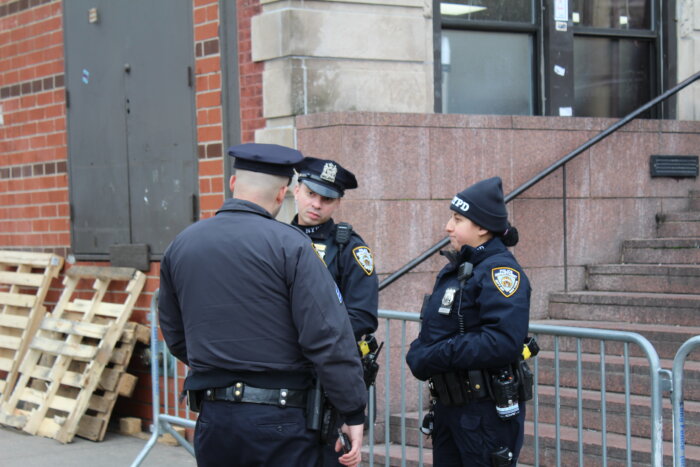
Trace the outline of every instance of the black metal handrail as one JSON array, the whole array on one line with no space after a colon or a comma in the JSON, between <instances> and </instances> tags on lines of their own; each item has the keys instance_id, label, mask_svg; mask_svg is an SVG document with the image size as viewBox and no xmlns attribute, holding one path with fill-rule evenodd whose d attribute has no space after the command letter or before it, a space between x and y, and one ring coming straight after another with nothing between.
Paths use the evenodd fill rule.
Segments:
<instances>
[{"instance_id":1,"label":"black metal handrail","mask_svg":"<svg viewBox=\"0 0 700 467\"><path fill-rule=\"evenodd\" d=\"M627 115L562 158L505 196L505 203L509 202L539 182L544 178L595 144L599 142L618 130L640 115L659 103L667 99L694 82L700 79L700 71L696 73ZM379 283L379 290L383 289L420 264L449 243L449 238L445 237Z\"/></svg>"}]
</instances>

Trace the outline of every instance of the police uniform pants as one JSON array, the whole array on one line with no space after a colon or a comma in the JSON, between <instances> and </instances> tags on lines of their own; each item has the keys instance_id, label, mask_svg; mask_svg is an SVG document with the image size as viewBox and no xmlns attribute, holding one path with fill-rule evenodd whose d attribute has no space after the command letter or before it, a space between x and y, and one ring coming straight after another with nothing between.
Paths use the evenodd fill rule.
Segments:
<instances>
[{"instance_id":1,"label":"police uniform pants","mask_svg":"<svg viewBox=\"0 0 700 467\"><path fill-rule=\"evenodd\" d=\"M321 458L321 446L318 441L318 434L306 428L305 410L300 408L282 408L270 405L221 401L203 401L195 429L194 448L198 467L267 466L318 466Z\"/></svg>"},{"instance_id":2,"label":"police uniform pants","mask_svg":"<svg viewBox=\"0 0 700 467\"><path fill-rule=\"evenodd\" d=\"M512 465L516 465L518 456L523 443L524 432L525 404L520 403L520 414L507 422L499 418L493 401L489 400L471 402L462 407L446 406L438 402L435 407L434 413L433 450L433 459L435 467L462 466L481 466L488 467L492 465L491 455L502 446L508 447L513 453L513 460Z\"/></svg>"}]
</instances>

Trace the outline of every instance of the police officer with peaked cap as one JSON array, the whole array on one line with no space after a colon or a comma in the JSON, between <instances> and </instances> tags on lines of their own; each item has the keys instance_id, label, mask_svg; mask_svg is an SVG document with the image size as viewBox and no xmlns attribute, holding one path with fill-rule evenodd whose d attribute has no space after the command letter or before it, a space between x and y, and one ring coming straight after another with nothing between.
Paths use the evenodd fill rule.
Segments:
<instances>
[{"instance_id":1,"label":"police officer with peaked cap","mask_svg":"<svg viewBox=\"0 0 700 467\"><path fill-rule=\"evenodd\" d=\"M307 428L307 398L314 385L312 375L317 375L326 390L327 396L342 414L352 447L339 461L345 465L358 465L360 458L366 397L357 347L340 292L306 236L294 227L274 220L281 206L295 166L304 158L298 151L280 146L263 144L242 144L229 149L236 171L229 181L234 198L227 200L215 216L198 222L183 230L168 247L161 262L159 318L162 333L171 353L191 368L184 385L191 405L199 410L194 443L198 466L311 466L320 463L321 449L317 432Z\"/></svg>"},{"instance_id":2,"label":"police officer with peaked cap","mask_svg":"<svg viewBox=\"0 0 700 467\"><path fill-rule=\"evenodd\" d=\"M355 189L358 185L354 174L334 161L310 157L306 157L298 167L298 183L294 190L295 201L298 213L291 222L312 238L314 247L325 262L344 298L356 341L376 331L378 324L378 282L371 250L357 232L347 223L335 223L332 216L340 204L346 190ZM324 450L324 466L338 465L338 454L332 449L335 437L331 437L330 447Z\"/></svg>"},{"instance_id":3,"label":"police officer with peaked cap","mask_svg":"<svg viewBox=\"0 0 700 467\"><path fill-rule=\"evenodd\" d=\"M298 214L292 219L292 224L302 229L313 241L315 247L331 272L343 295L356 339L360 340L363 336L374 332L378 325L377 313L378 305L378 282L371 250L356 231L346 223L336 224L332 217L341 202L346 190L357 188L358 184L354 175L335 161L306 157L298 167L298 183L294 190ZM348 229L340 234L339 229Z\"/></svg>"},{"instance_id":4,"label":"police officer with peaked cap","mask_svg":"<svg viewBox=\"0 0 700 467\"><path fill-rule=\"evenodd\" d=\"M516 245L518 238L517 232L508 222L500 177L493 177L476 183L454 196L450 205L451 213L446 228L453 250L447 254L449 262L438 274L433 291L421 312L422 324L418 338L411 344L406 360L414 376L421 380L428 380L431 393L431 409L423 423L426 434L432 428L434 464L442 466L496 466L515 465L523 442L525 409L523 390L529 383L520 357L528 330L531 288L527 276L507 247Z\"/></svg>"}]
</instances>

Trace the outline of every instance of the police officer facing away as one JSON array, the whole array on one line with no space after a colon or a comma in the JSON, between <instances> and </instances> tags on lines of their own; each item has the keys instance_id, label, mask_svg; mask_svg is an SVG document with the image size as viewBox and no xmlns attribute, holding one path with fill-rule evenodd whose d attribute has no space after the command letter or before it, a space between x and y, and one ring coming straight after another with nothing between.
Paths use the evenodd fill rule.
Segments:
<instances>
[{"instance_id":1,"label":"police officer facing away","mask_svg":"<svg viewBox=\"0 0 700 467\"><path fill-rule=\"evenodd\" d=\"M331 217L339 206L346 190L357 188L357 182L353 173L343 167L335 161L306 157L298 167L298 183L293 191L298 212L291 224L297 226L312 239L313 245L326 264L343 296L355 338L359 341L376 331L378 324L378 280L375 272L372 252L360 236L346 223L336 224ZM338 454L332 449L336 438L334 430L330 429L330 443L323 451L323 465L327 467L338 465Z\"/></svg>"},{"instance_id":2,"label":"police officer facing away","mask_svg":"<svg viewBox=\"0 0 700 467\"><path fill-rule=\"evenodd\" d=\"M298 212L292 222L308 235L333 276L342 293L356 340L360 340L364 335L374 333L378 325L377 311L378 307L378 280L374 270L374 263L371 250L357 233L346 223L336 224L331 217L339 206L346 190L358 187L355 175L334 161L306 157L299 166L298 185L293 189Z\"/></svg>"},{"instance_id":3,"label":"police officer facing away","mask_svg":"<svg viewBox=\"0 0 700 467\"><path fill-rule=\"evenodd\" d=\"M236 174L229 179L234 198L226 201L214 217L193 224L180 233L167 249L162 260L159 305L160 327L170 351L191 369L184 386L192 404L199 410L194 442L198 466L312 466L320 463L321 451L318 433L307 428L308 391L315 386L311 376L317 374L328 397L344 417L343 431L349 435L352 448L338 460L345 465L357 465L360 461L366 393L356 344L341 294L306 236L297 229L273 219L279 211L295 166L303 157L298 151L277 145L245 144L231 147L228 153L235 157Z\"/></svg>"},{"instance_id":4,"label":"police officer facing away","mask_svg":"<svg viewBox=\"0 0 700 467\"><path fill-rule=\"evenodd\" d=\"M414 376L421 380L428 380L431 393L431 408L423 427L428 431L432 428L434 464L441 466L470 466L515 465L522 445L528 380L521 356L528 328L531 287L527 277L507 247L517 243L517 232L508 224L500 178L494 177L474 184L455 196L450 206L452 212L446 227L454 251L447 255L450 261L438 274L433 290L422 311L422 327L418 338L411 344L406 360Z\"/></svg>"}]
</instances>

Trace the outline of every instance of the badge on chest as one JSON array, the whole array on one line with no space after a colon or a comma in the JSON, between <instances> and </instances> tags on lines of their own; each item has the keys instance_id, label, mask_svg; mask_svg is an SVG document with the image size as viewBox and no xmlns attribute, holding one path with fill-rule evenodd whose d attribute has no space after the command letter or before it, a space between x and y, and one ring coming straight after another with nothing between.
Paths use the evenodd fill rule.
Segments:
<instances>
[{"instance_id":1,"label":"badge on chest","mask_svg":"<svg viewBox=\"0 0 700 467\"><path fill-rule=\"evenodd\" d=\"M458 289L455 287L448 287L445 291L441 301L441 305L439 309L438 308L438 313L442 315L449 315L452 309L453 304L456 293Z\"/></svg>"},{"instance_id":2,"label":"badge on chest","mask_svg":"<svg viewBox=\"0 0 700 467\"><path fill-rule=\"evenodd\" d=\"M321 243L312 243L313 246L317 253L321 258L321 259L325 261L326 248L327 248L325 244Z\"/></svg>"}]
</instances>

